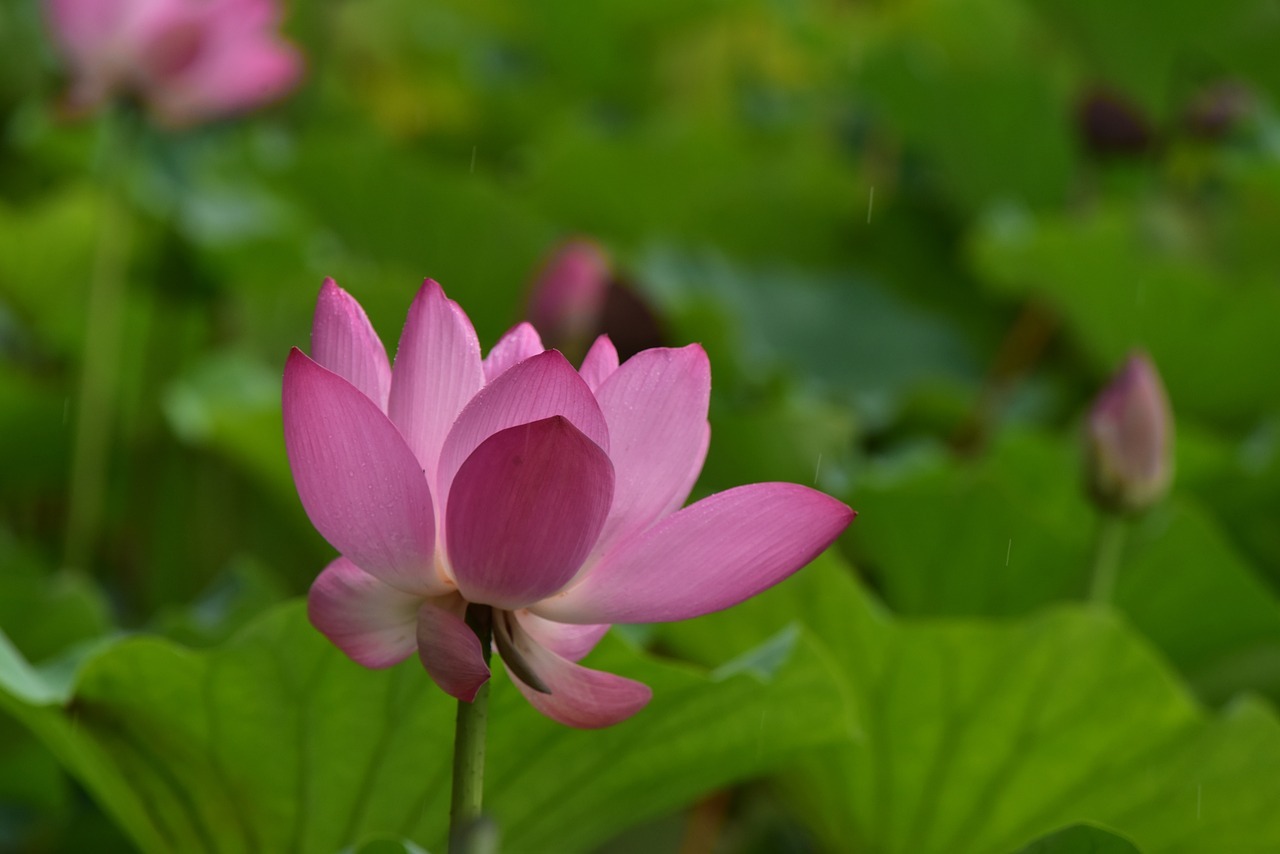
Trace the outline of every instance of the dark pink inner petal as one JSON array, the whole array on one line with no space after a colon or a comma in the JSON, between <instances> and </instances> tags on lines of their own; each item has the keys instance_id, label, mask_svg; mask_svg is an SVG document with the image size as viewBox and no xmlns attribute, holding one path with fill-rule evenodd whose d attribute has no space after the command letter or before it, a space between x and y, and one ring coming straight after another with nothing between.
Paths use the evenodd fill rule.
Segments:
<instances>
[{"instance_id":1,"label":"dark pink inner petal","mask_svg":"<svg viewBox=\"0 0 1280 854\"><path fill-rule=\"evenodd\" d=\"M614 470L606 454L563 416L553 417L505 429L485 440L465 461L455 477L448 501L445 524L447 549L455 578L465 599L507 609L519 608L555 593L571 579L597 540L613 497Z\"/></svg>"},{"instance_id":2,"label":"dark pink inner petal","mask_svg":"<svg viewBox=\"0 0 1280 854\"><path fill-rule=\"evenodd\" d=\"M605 419L595 398L580 376L558 351L545 351L522 361L499 376L475 396L457 418L441 450L436 492L432 493L447 506L450 486L461 465L481 443L501 430L554 416L562 416L596 445L607 452L609 443Z\"/></svg>"}]
</instances>

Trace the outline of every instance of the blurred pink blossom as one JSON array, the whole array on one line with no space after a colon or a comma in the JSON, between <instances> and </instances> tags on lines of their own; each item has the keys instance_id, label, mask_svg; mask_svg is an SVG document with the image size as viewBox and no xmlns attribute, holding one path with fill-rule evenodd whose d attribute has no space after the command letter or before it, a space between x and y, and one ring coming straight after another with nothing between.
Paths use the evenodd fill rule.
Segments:
<instances>
[{"instance_id":1,"label":"blurred pink blossom","mask_svg":"<svg viewBox=\"0 0 1280 854\"><path fill-rule=\"evenodd\" d=\"M1087 420L1086 441L1088 474L1091 491L1098 502L1109 511L1135 512L1147 509L1166 494L1173 478L1173 417L1163 385L1155 366L1144 353L1134 353L1096 399Z\"/></svg>"},{"instance_id":2,"label":"blurred pink blossom","mask_svg":"<svg viewBox=\"0 0 1280 854\"><path fill-rule=\"evenodd\" d=\"M708 448L709 362L700 346L646 350L621 364L608 337L599 337L577 371L526 322L509 331L484 359L468 316L432 281L425 282L410 310L392 370L383 346L359 304L330 279L320 293L312 334L312 356L293 349L284 368L283 409L286 446L299 496L314 526L341 555L318 576L308 596L311 622L354 661L369 667L389 667L416 652L431 677L452 696L469 702L489 676L478 637L463 619L469 602L492 606L495 643L514 681L537 710L561 723L586 729L614 724L641 710L652 694L644 684L578 665L613 623L675 621L730 607L788 577L830 545L854 517L847 506L808 487L778 482L737 487L681 509L699 474Z\"/></svg>"},{"instance_id":3,"label":"blurred pink blossom","mask_svg":"<svg viewBox=\"0 0 1280 854\"><path fill-rule=\"evenodd\" d=\"M530 295L527 317L547 340L566 352L581 351L599 325L612 277L611 262L604 249L594 241L587 238L573 238L559 246L540 272Z\"/></svg>"},{"instance_id":4,"label":"blurred pink blossom","mask_svg":"<svg viewBox=\"0 0 1280 854\"><path fill-rule=\"evenodd\" d=\"M278 35L279 11L275 0L45 0L46 18L70 67L71 85L66 99L72 112L88 112L113 97L132 96L144 102L158 122L173 127L185 126L250 109L283 96L297 84L303 66L298 52Z\"/></svg>"}]
</instances>

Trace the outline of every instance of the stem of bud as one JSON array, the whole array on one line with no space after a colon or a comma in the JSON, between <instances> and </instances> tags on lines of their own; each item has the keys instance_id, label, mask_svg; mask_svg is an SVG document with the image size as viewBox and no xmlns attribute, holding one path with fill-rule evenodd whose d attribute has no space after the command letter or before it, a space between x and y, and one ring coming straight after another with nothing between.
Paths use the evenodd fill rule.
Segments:
<instances>
[{"instance_id":1,"label":"stem of bud","mask_svg":"<svg viewBox=\"0 0 1280 854\"><path fill-rule=\"evenodd\" d=\"M1109 604L1113 594L1128 525L1127 519L1118 514L1104 511L1100 514L1094 548L1089 596L1089 600L1097 604Z\"/></svg>"}]
</instances>

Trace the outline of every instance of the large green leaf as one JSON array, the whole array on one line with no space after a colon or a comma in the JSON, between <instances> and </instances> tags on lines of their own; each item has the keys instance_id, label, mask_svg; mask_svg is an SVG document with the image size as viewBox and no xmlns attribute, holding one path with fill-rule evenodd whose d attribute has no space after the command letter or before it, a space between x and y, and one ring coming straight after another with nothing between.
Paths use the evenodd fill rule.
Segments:
<instances>
[{"instance_id":1,"label":"large green leaf","mask_svg":"<svg viewBox=\"0 0 1280 854\"><path fill-rule=\"evenodd\" d=\"M199 653L151 636L128 639L87 660L73 683L52 681L11 654L0 658L0 702L35 731L110 811L145 851L287 850L329 852L379 836L438 845L446 827L453 704L412 661L384 672L353 665L308 625L299 602L272 612L223 647ZM803 636L793 632L776 637L763 656L709 676L639 656L619 641L604 643L591 663L641 679L653 686L656 699L641 715L615 728L586 733L562 727L536 714L505 679L499 678L493 692L486 802L512 850L580 850L635 822L677 807L717 785L760 773L810 749L849 736L847 710L829 688L832 677L825 660Z\"/></svg>"},{"instance_id":2,"label":"large green leaf","mask_svg":"<svg viewBox=\"0 0 1280 854\"><path fill-rule=\"evenodd\" d=\"M863 727L863 737L809 759L805 773L791 779L794 798L830 849L881 852L1005 852L1073 823L1092 823L1116 829L1146 851L1266 851L1280 845L1280 815L1272 809L1274 768L1280 759L1280 722L1260 703L1243 700L1217 719L1203 713L1148 645L1107 609L1063 606L1017 622L948 621L890 621L875 609L838 564L827 560L736 611L662 629L661 639L670 646L702 658L742 648L779 619L801 617L825 643L844 678L832 689L846 694Z\"/></svg>"},{"instance_id":3,"label":"large green leaf","mask_svg":"<svg viewBox=\"0 0 1280 854\"><path fill-rule=\"evenodd\" d=\"M914 615L1013 616L1056 602L1084 598L1097 522L1077 479L1078 455L1065 446L1031 434L1010 434L997 443L986 460L975 463L942 459L907 478L871 480L854 502L865 519L852 539L895 610ZM1218 703L1245 689L1280 698L1280 670L1275 653L1280 647L1280 601L1259 573L1224 536L1214 518L1190 494L1179 494L1132 527L1119 569L1115 603L1187 676L1204 699Z\"/></svg>"},{"instance_id":4,"label":"large green leaf","mask_svg":"<svg viewBox=\"0 0 1280 854\"><path fill-rule=\"evenodd\" d=\"M1280 338L1272 334L1280 309L1280 296L1268 276L1235 275L1226 252L1220 258L1193 248L1199 223L1171 201L1144 205L1110 204L1082 216L1048 216L1035 218L1009 210L988 218L974 230L971 246L976 273L997 291L1020 296L1036 294L1049 301L1064 316L1072 335L1091 359L1100 379L1115 368L1130 349L1140 346L1149 350L1166 382L1175 411L1185 415L1192 412L1217 420L1254 418L1260 407L1280 404L1280 388L1265 371L1251 370L1247 366L1273 364L1280 360ZM1269 255L1260 261L1268 271L1274 266Z\"/></svg>"},{"instance_id":5,"label":"large green leaf","mask_svg":"<svg viewBox=\"0 0 1280 854\"><path fill-rule=\"evenodd\" d=\"M997 201L1015 200L1038 206L1057 206L1065 196L1073 165L1067 94L1047 63L1030 61L1030 52L1041 50L1042 33L1024 4L1002 0L972 0L966 3L933 2L901 6L882 17L891 24L888 35L872 52L859 77L857 90L913 150L922 152L943 195L959 210L973 210ZM1021 123L1016 134L1009 131L1012 115Z\"/></svg>"},{"instance_id":6,"label":"large green leaf","mask_svg":"<svg viewBox=\"0 0 1280 854\"><path fill-rule=\"evenodd\" d=\"M1100 828L1079 823L1042 838L1023 848L1020 854L1139 854L1139 850L1128 840Z\"/></svg>"}]
</instances>

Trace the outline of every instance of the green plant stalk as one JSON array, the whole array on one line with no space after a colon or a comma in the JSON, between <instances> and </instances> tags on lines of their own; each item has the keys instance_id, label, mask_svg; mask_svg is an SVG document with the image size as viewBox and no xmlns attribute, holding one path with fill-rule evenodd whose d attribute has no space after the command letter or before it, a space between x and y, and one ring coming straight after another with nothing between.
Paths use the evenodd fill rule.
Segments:
<instances>
[{"instance_id":1,"label":"green plant stalk","mask_svg":"<svg viewBox=\"0 0 1280 854\"><path fill-rule=\"evenodd\" d=\"M1099 604L1109 604L1112 598L1127 533L1128 521L1119 514L1103 511L1099 516L1097 532L1095 539L1089 596L1090 601Z\"/></svg>"},{"instance_id":2,"label":"green plant stalk","mask_svg":"<svg viewBox=\"0 0 1280 854\"><path fill-rule=\"evenodd\" d=\"M450 854L467 854L471 847L468 841L481 815L482 809L486 735L490 684L487 680L480 688L472 702L458 701L455 734L450 821ZM469 604L466 613L466 621L480 640L484 659L487 665L491 657L492 613L490 606Z\"/></svg>"},{"instance_id":3,"label":"green plant stalk","mask_svg":"<svg viewBox=\"0 0 1280 854\"><path fill-rule=\"evenodd\" d=\"M131 170L138 125L137 119L122 108L109 113L104 119L96 169L103 194L99 229L86 300L87 313L80 384L77 398L64 552L64 566L88 570L98 538L107 479L107 466L116 411L124 320L125 278L131 241L131 226L127 203L122 198Z\"/></svg>"}]
</instances>

